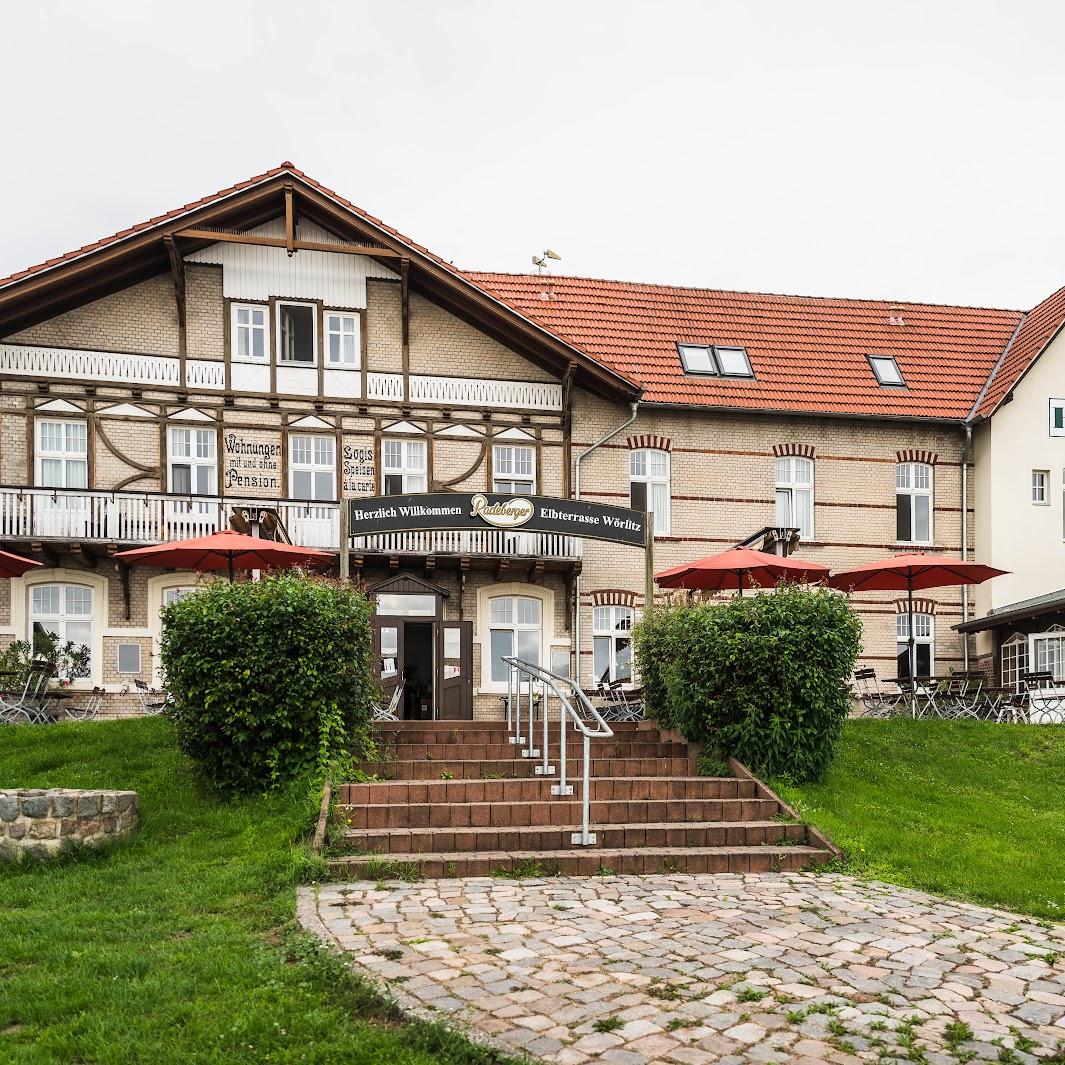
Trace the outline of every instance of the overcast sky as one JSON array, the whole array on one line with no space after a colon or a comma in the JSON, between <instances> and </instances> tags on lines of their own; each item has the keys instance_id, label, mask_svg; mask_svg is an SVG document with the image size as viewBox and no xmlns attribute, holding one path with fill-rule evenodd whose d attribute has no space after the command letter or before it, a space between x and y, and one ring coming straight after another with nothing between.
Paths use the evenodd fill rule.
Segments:
<instances>
[{"instance_id":1,"label":"overcast sky","mask_svg":"<svg viewBox=\"0 0 1065 1065\"><path fill-rule=\"evenodd\" d=\"M1065 3L739 2L381 2L48 2L5 5L0 70L5 166L0 174L0 276L63 252L288 160L461 267L528 272L531 254L548 246L562 253L559 273L763 291L951 302L1026 308L1065 283L1065 65L1061 61Z\"/></svg>"}]
</instances>

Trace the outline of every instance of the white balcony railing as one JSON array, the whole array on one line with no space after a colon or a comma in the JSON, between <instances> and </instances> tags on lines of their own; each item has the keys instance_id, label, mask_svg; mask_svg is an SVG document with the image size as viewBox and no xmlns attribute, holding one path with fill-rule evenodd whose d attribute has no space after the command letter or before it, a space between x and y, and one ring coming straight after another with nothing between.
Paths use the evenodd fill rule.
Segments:
<instances>
[{"instance_id":1,"label":"white balcony railing","mask_svg":"<svg viewBox=\"0 0 1065 1065\"><path fill-rule=\"evenodd\" d=\"M95 541L124 544L149 544L202 536L230 527L232 513L245 508L276 508L293 544L333 551L339 550L339 504L286 500L179 496L161 493L10 487L0 487L0 539L28 540ZM355 551L394 555L479 555L576 559L582 556L582 539L556 534L487 530L384 533L352 538Z\"/></svg>"},{"instance_id":2,"label":"white balcony railing","mask_svg":"<svg viewBox=\"0 0 1065 1065\"><path fill-rule=\"evenodd\" d=\"M37 377L116 382L149 386L180 387L180 363L177 358L76 349L7 344L0 344L0 374ZM185 387L203 389L223 389L225 385L225 370L222 361L200 360L186 360Z\"/></svg>"},{"instance_id":3,"label":"white balcony railing","mask_svg":"<svg viewBox=\"0 0 1065 1065\"><path fill-rule=\"evenodd\" d=\"M559 383L417 375L411 375L409 401L413 405L476 407L487 409L529 409L559 411L562 407L562 387ZM398 402L403 401L403 380L401 374L369 373L367 377L367 398Z\"/></svg>"}]
</instances>

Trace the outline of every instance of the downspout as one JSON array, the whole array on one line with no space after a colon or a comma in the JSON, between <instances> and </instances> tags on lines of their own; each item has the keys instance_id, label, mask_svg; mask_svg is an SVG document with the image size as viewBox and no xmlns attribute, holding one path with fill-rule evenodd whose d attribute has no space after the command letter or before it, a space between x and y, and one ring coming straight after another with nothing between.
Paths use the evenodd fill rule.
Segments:
<instances>
[{"instance_id":1,"label":"downspout","mask_svg":"<svg viewBox=\"0 0 1065 1065\"><path fill-rule=\"evenodd\" d=\"M961 466L961 546L963 561L969 561L968 511L968 471L972 450L972 424L968 420L965 424L965 441ZM963 667L965 672L969 672L969 637L967 633L962 633ZM963 624L969 620L969 585L964 585L962 591Z\"/></svg>"},{"instance_id":2,"label":"downspout","mask_svg":"<svg viewBox=\"0 0 1065 1065\"><path fill-rule=\"evenodd\" d=\"M581 499L581 464L594 452L631 426L636 421L639 399L630 403L630 415L627 420L608 433L577 456L575 464L574 499ZM574 679L578 686L581 684L580 673L580 656L581 646L580 642L581 592L581 575L577 574L574 584L575 605L573 626L574 640Z\"/></svg>"}]
</instances>

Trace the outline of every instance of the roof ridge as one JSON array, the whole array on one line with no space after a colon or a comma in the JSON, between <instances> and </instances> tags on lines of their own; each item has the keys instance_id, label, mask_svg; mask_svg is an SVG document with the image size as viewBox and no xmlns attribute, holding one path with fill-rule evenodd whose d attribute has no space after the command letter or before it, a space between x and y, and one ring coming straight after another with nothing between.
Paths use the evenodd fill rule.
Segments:
<instances>
[{"instance_id":1,"label":"roof ridge","mask_svg":"<svg viewBox=\"0 0 1065 1065\"><path fill-rule=\"evenodd\" d=\"M536 274L519 272L462 269L464 276L475 278L494 277L507 277L534 280L556 280L579 281L661 290L676 290L712 294L757 296L839 303L871 303L895 306L930 307L957 310L979 310L1020 315L1027 313L1023 309L958 303L940 303L929 301L867 297L827 296L721 288L585 276L572 274Z\"/></svg>"},{"instance_id":2,"label":"roof ridge","mask_svg":"<svg viewBox=\"0 0 1065 1065\"><path fill-rule=\"evenodd\" d=\"M967 422L971 421L978 411L1004 361L1005 361L1026 320L1031 312L1030 311L1023 314L984 383L965 420Z\"/></svg>"}]
</instances>

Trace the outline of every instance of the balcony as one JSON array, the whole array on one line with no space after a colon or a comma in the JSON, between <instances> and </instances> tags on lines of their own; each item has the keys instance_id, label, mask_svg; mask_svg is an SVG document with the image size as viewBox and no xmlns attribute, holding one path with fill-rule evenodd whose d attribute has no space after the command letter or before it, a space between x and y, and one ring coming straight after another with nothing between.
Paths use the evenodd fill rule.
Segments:
<instances>
[{"instance_id":1,"label":"balcony","mask_svg":"<svg viewBox=\"0 0 1065 1065\"><path fill-rule=\"evenodd\" d=\"M576 560L582 558L582 538L546 533L526 533L487 529L464 531L448 530L412 532L394 532L352 537L352 550L359 553L395 556L487 556L501 558L512 558Z\"/></svg>"}]
</instances>

